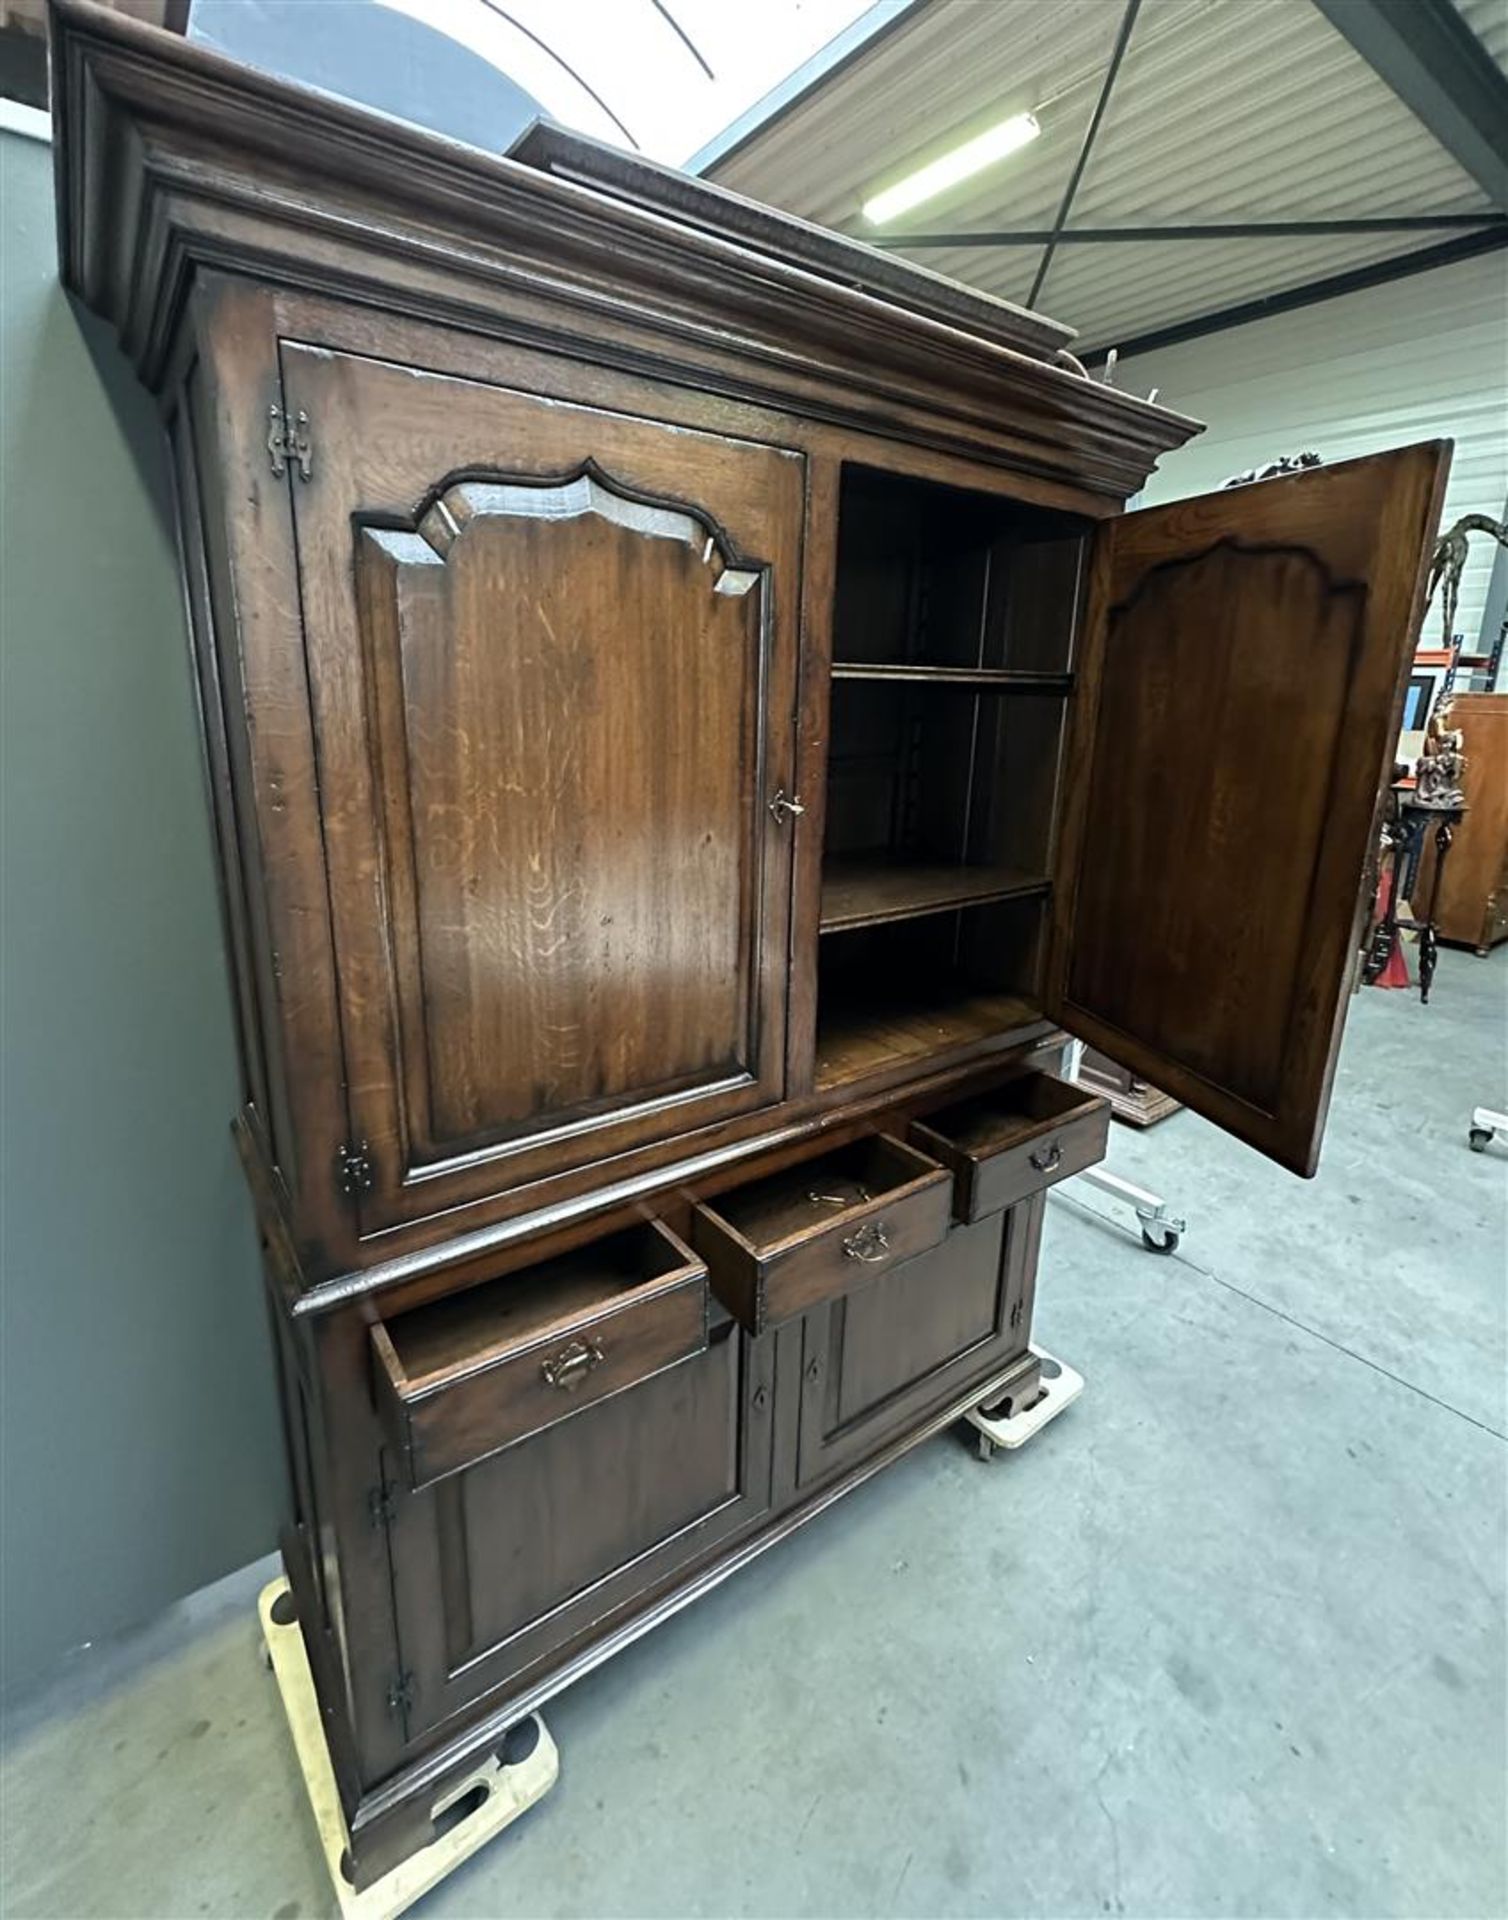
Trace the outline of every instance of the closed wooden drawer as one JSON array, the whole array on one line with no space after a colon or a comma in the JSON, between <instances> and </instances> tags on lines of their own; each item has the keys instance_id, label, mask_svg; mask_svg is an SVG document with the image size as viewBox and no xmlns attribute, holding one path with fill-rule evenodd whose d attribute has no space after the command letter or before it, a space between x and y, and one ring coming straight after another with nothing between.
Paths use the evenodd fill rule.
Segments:
<instances>
[{"instance_id":1,"label":"closed wooden drawer","mask_svg":"<svg viewBox=\"0 0 1508 1920\"><path fill-rule=\"evenodd\" d=\"M1099 1161L1104 1156L1110 1115L1108 1101L1044 1074L1028 1072L985 1095L972 1097L912 1123L908 1136L912 1143L954 1173L955 1217L968 1223L1014 1205L1028 1196Z\"/></svg>"},{"instance_id":2,"label":"closed wooden drawer","mask_svg":"<svg viewBox=\"0 0 1508 1920\"><path fill-rule=\"evenodd\" d=\"M872 1135L717 1197L693 1211L692 1243L707 1263L716 1296L752 1333L793 1317L939 1244L948 1229L952 1185L948 1172L914 1148L883 1135Z\"/></svg>"},{"instance_id":3,"label":"closed wooden drawer","mask_svg":"<svg viewBox=\"0 0 1508 1920\"><path fill-rule=\"evenodd\" d=\"M379 1324L372 1331L379 1409L415 1490L469 1465L708 1347L709 1302L706 1265L660 1222L651 1222Z\"/></svg>"}]
</instances>

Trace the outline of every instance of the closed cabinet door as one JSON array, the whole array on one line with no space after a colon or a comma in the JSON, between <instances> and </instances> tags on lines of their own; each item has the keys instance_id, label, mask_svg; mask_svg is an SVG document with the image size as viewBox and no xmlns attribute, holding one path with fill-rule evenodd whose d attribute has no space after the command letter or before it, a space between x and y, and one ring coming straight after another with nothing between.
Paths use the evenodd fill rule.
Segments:
<instances>
[{"instance_id":1,"label":"closed cabinet door","mask_svg":"<svg viewBox=\"0 0 1508 1920\"><path fill-rule=\"evenodd\" d=\"M1376 855L1380 801L1397 746L1403 694L1449 459L1449 443L1428 443L1136 512L1099 529L1069 762L1072 772L1055 876L1047 1010L1068 1029L1146 1080L1302 1175L1314 1173Z\"/></svg>"},{"instance_id":2,"label":"closed cabinet door","mask_svg":"<svg viewBox=\"0 0 1508 1920\"><path fill-rule=\"evenodd\" d=\"M802 460L791 452L285 341L280 353L286 409L307 415L317 444L309 475L293 482L299 573L339 979L342 1039L362 1231L386 1229L780 1099L783 1091L791 827L769 803L791 780Z\"/></svg>"},{"instance_id":3,"label":"closed cabinet door","mask_svg":"<svg viewBox=\"0 0 1508 1920\"><path fill-rule=\"evenodd\" d=\"M1028 1365L1031 1300L1045 1199L1040 1192L1006 1212L952 1228L940 1246L881 1275L805 1317L797 1478L804 1487L853 1467L890 1439L1009 1369L1017 1355Z\"/></svg>"},{"instance_id":4,"label":"closed cabinet door","mask_svg":"<svg viewBox=\"0 0 1508 1920\"><path fill-rule=\"evenodd\" d=\"M502 1704L528 1691L620 1622L625 1630L677 1581L767 1514L771 1500L773 1343L751 1341L722 1315L705 1349L417 1492L393 1491L388 1522L400 1683L392 1695L405 1740L416 1739L490 1693ZM401 1480L402 1464L390 1456L384 1466L389 1485Z\"/></svg>"}]
</instances>

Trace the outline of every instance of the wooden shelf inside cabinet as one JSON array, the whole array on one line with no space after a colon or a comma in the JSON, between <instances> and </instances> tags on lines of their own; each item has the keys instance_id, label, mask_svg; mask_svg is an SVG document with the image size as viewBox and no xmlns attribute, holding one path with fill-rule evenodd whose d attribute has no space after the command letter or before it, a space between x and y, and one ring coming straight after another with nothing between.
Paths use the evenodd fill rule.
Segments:
<instances>
[{"instance_id":1,"label":"wooden shelf inside cabinet","mask_svg":"<svg viewBox=\"0 0 1508 1920\"><path fill-rule=\"evenodd\" d=\"M1045 878L1005 867L949 864L897 864L860 858L845 858L826 861L823 871L820 928L825 933L900 921L949 910L1013 898L1045 895L1050 885Z\"/></svg>"},{"instance_id":2,"label":"wooden shelf inside cabinet","mask_svg":"<svg viewBox=\"0 0 1508 1920\"><path fill-rule=\"evenodd\" d=\"M982 1040L1024 1038L1046 1023L1039 1006L1021 996L969 991L967 987L942 985L932 996L882 996L826 1001L819 1015L816 1049L816 1086L822 1090L935 1057Z\"/></svg>"},{"instance_id":3,"label":"wooden shelf inside cabinet","mask_svg":"<svg viewBox=\"0 0 1508 1920\"><path fill-rule=\"evenodd\" d=\"M830 675L835 682L894 683L948 687L971 691L1063 696L1073 692L1074 674L977 667L889 663L833 662Z\"/></svg>"}]
</instances>

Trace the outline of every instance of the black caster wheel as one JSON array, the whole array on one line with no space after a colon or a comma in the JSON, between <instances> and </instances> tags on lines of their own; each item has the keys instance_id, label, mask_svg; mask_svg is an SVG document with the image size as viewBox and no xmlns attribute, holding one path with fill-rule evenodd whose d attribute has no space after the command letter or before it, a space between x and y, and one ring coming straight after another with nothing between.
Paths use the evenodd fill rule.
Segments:
<instances>
[{"instance_id":1,"label":"black caster wheel","mask_svg":"<svg viewBox=\"0 0 1508 1920\"><path fill-rule=\"evenodd\" d=\"M1180 1235L1177 1230L1169 1228L1153 1229L1143 1225L1141 1235L1144 1246L1149 1252L1170 1256L1180 1244Z\"/></svg>"},{"instance_id":2,"label":"black caster wheel","mask_svg":"<svg viewBox=\"0 0 1508 1920\"><path fill-rule=\"evenodd\" d=\"M1480 1153L1484 1151L1493 1138L1492 1130L1472 1127L1469 1131L1469 1144L1472 1151Z\"/></svg>"}]
</instances>

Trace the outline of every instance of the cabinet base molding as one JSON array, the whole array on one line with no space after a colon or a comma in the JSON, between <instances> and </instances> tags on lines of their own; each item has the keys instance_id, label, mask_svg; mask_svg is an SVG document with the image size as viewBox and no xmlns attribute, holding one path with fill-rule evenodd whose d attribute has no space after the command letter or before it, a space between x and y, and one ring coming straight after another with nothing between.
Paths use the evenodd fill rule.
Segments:
<instances>
[{"instance_id":1,"label":"cabinet base molding","mask_svg":"<svg viewBox=\"0 0 1508 1920\"><path fill-rule=\"evenodd\" d=\"M354 1882L355 1864L314 1682L287 1577L272 1580L259 1594L258 1611L269 1665L275 1678L342 1920L395 1920L549 1792L559 1775L558 1751L542 1720L536 1715L512 1728L501 1753L490 1752L465 1775L447 1786L429 1805L432 1839L361 1888Z\"/></svg>"},{"instance_id":2,"label":"cabinet base molding","mask_svg":"<svg viewBox=\"0 0 1508 1920\"><path fill-rule=\"evenodd\" d=\"M917 1446L963 1419L975 1406L1010 1396L1034 1400L1041 1361L1030 1349L959 1394L860 1463L734 1543L685 1577L612 1623L598 1624L589 1640L535 1680L344 1808L343 1831L349 1833L355 1886L360 1890L386 1879L431 1838L433 1809L454 1799L513 1729L557 1694L750 1563ZM307 1559L289 1539L284 1546L285 1563L295 1575L307 1567ZM271 1594L289 1589L281 1580L267 1590ZM312 1617L311 1608L298 1604L299 1618ZM327 1719L331 1717L333 1690L326 1693ZM331 1728L331 1744L340 1740L343 1729Z\"/></svg>"}]
</instances>

